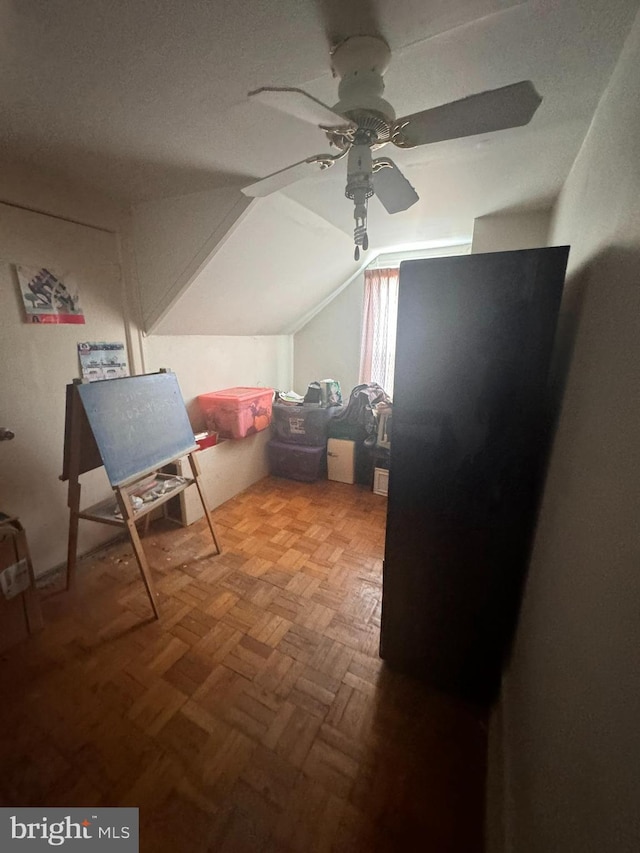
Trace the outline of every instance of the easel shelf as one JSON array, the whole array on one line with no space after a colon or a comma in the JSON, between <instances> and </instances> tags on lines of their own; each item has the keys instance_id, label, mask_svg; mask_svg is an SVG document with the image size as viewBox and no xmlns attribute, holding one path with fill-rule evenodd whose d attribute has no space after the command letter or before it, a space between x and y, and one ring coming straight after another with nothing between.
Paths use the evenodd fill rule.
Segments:
<instances>
[{"instance_id":1,"label":"easel shelf","mask_svg":"<svg viewBox=\"0 0 640 853\"><path fill-rule=\"evenodd\" d=\"M196 483L194 478L179 477L158 473L153 478L156 483L169 482L177 480L182 481L167 491L143 503L140 507L132 506L132 515L136 521L146 516L151 512ZM121 514L117 501L114 496L105 499L79 512L79 518L109 524L120 527L126 527L125 521ZM132 484L125 489L130 498L135 497L140 485L150 479L146 477L136 483Z\"/></svg>"}]
</instances>

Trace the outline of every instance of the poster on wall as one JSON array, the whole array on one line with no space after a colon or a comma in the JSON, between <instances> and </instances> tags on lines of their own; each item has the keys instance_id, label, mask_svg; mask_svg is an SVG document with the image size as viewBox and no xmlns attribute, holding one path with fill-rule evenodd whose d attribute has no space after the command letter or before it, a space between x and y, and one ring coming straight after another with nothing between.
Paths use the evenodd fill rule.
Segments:
<instances>
[{"instance_id":1,"label":"poster on wall","mask_svg":"<svg viewBox=\"0 0 640 853\"><path fill-rule=\"evenodd\" d=\"M64 282L61 277L45 268L26 267L17 265L16 269L27 322L45 324L85 324L85 318L79 303L78 287L74 285L70 276L65 276Z\"/></svg>"},{"instance_id":2,"label":"poster on wall","mask_svg":"<svg viewBox=\"0 0 640 853\"><path fill-rule=\"evenodd\" d=\"M82 373L82 377L90 382L129 376L129 372L124 342L83 342L78 344L78 351Z\"/></svg>"}]
</instances>

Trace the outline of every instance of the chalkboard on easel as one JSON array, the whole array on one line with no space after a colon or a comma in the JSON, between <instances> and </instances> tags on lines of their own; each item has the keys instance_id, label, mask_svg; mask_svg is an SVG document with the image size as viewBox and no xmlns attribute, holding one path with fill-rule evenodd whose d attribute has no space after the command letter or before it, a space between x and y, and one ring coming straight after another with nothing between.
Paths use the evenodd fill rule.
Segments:
<instances>
[{"instance_id":1,"label":"chalkboard on easel","mask_svg":"<svg viewBox=\"0 0 640 853\"><path fill-rule=\"evenodd\" d=\"M126 528L155 617L159 617L157 595L136 526L139 520L191 485L196 486L217 553L221 550L211 519L198 464L194 453L198 448L175 375L165 370L160 373L106 380L88 384L77 383L67 386L64 458L62 480L68 480L68 504L70 512L67 565L67 590L73 584L77 559L78 533L80 519ZM117 513L112 500L104 501L82 510L80 475L104 465L116 497ZM162 489L149 503L133 506L133 491L152 472L155 485L163 486L173 479L169 492ZM189 461L192 477L171 477L158 471L165 465L186 455Z\"/></svg>"},{"instance_id":2,"label":"chalkboard on easel","mask_svg":"<svg viewBox=\"0 0 640 853\"><path fill-rule=\"evenodd\" d=\"M62 479L68 479L72 440L76 444L75 453L79 453L81 474L103 464L112 487L121 486L157 469L178 458L198 449L175 374L168 372L155 373L75 385L67 387L67 425ZM75 434L71 423L73 409L72 398L74 393L78 393L81 404Z\"/></svg>"}]
</instances>

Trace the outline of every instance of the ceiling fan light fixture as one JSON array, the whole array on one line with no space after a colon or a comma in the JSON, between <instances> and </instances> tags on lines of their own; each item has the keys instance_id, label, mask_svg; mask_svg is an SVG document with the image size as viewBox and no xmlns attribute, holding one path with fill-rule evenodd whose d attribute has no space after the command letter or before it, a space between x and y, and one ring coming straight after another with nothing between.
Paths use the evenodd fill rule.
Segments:
<instances>
[{"instance_id":1,"label":"ceiling fan light fixture","mask_svg":"<svg viewBox=\"0 0 640 853\"><path fill-rule=\"evenodd\" d=\"M373 168L370 138L368 134L359 133L349 151L347 161L347 181L345 191L345 196L354 201L354 218L355 222L354 233L355 250L354 254L355 260L359 260L361 248L366 251L368 247L367 220L367 201L374 194L373 177Z\"/></svg>"}]
</instances>

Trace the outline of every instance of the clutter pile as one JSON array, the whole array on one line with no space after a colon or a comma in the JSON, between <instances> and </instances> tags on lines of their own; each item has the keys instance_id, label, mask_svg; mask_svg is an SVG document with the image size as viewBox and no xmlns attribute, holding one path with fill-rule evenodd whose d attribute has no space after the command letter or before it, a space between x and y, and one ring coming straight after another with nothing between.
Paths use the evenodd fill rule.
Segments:
<instances>
[{"instance_id":1,"label":"clutter pile","mask_svg":"<svg viewBox=\"0 0 640 853\"><path fill-rule=\"evenodd\" d=\"M375 383L357 385L352 391L347 405L336 416L332 428L336 433L335 437L343 437L345 432L353 434L353 440L362 440L371 445L375 445L378 423L378 414L382 411L390 410L392 406L392 401L381 386Z\"/></svg>"},{"instance_id":2,"label":"clutter pile","mask_svg":"<svg viewBox=\"0 0 640 853\"><path fill-rule=\"evenodd\" d=\"M352 389L347 405L339 410L329 424L329 452L343 454L349 449L345 442L353 442L354 466L353 479L344 481L368 485L372 482L374 467L377 463L376 454L381 413L387 415L391 411L392 400L378 383L359 384Z\"/></svg>"},{"instance_id":3,"label":"clutter pile","mask_svg":"<svg viewBox=\"0 0 640 853\"><path fill-rule=\"evenodd\" d=\"M306 481L313 481L325 476L341 482L371 484L373 476L373 467L378 460L374 458L381 448L387 448L392 402L382 387L375 383L357 385L352 391L346 405L342 405L341 383L331 379L310 382L304 397L293 392L277 392L273 408L272 428L274 436L269 445L270 470L273 475Z\"/></svg>"}]
</instances>

